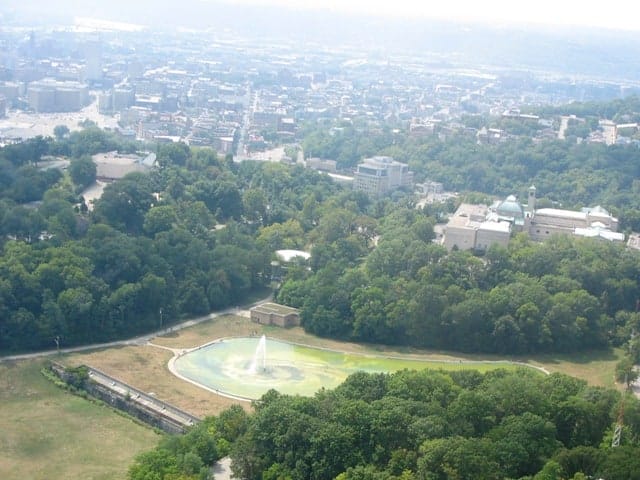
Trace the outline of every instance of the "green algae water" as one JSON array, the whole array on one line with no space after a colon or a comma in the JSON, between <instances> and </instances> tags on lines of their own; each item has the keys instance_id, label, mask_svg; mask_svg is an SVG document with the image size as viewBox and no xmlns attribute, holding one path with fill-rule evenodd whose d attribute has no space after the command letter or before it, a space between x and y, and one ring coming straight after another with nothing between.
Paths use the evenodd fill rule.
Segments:
<instances>
[{"instance_id":1,"label":"green algae water","mask_svg":"<svg viewBox=\"0 0 640 480\"><path fill-rule=\"evenodd\" d=\"M293 344L273 339L262 340L258 337L223 339L191 351L175 359L173 363L174 371L181 377L217 393L245 399L257 399L272 388L284 394L311 396L321 388L332 389L344 381L350 374L360 371L371 373L393 372L404 369L474 369L485 370L499 368L517 368L509 363L475 363L425 361L341 352Z\"/></svg>"}]
</instances>

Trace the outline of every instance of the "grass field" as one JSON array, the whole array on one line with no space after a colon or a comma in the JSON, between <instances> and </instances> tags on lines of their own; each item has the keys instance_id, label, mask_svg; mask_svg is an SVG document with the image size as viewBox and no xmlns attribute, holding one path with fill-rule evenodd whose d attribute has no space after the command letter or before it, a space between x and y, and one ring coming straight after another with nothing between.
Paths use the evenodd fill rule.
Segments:
<instances>
[{"instance_id":1,"label":"grass field","mask_svg":"<svg viewBox=\"0 0 640 480\"><path fill-rule=\"evenodd\" d=\"M157 344L173 348L191 348L223 336L240 336L254 334L265 334L271 337L302 344L356 353L374 353L384 355L401 354L406 357L432 361L453 361L462 360L466 362L483 361L497 361L504 360L524 363L543 368L551 372L559 372L587 380L591 385L610 387L615 387L614 376L615 365L622 357L623 353L620 349L566 354L551 354L531 356L511 356L507 357L494 355L463 354L442 351L422 350L404 347L393 347L381 345L366 345L339 341L317 337L308 334L301 328L282 329L278 327L257 325L243 318L230 315L197 325L186 330L175 333L169 336L159 337L152 341Z\"/></svg>"},{"instance_id":2,"label":"grass field","mask_svg":"<svg viewBox=\"0 0 640 480\"><path fill-rule=\"evenodd\" d=\"M153 431L115 413L110 409L72 395L58 388L39 373L46 360L33 360L0 364L0 476L1 480L71 478L103 480L124 478L133 458L138 452L152 448L160 437ZM168 371L167 364L172 355L172 351L150 346L130 346L62 356L56 359L70 365L89 364L199 416L217 414L235 402L180 380ZM307 334L300 328L286 329L258 325L243 317L228 315L153 340L153 344L176 349L191 348L221 337L265 334L274 338L314 346L356 353L395 355L434 362L433 368L486 368L457 361L506 360L500 357L453 354L449 352L423 351L406 348L395 349L377 345L363 345L318 338ZM592 385L613 387L614 366L623 353L619 350L566 355L543 355L532 357L514 357L506 359L543 367L551 372L560 372L585 379ZM250 408L249 403L241 403L246 408ZM443 360L455 363L437 363Z\"/></svg>"},{"instance_id":3,"label":"grass field","mask_svg":"<svg viewBox=\"0 0 640 480\"><path fill-rule=\"evenodd\" d=\"M152 393L159 398L200 417L218 414L236 402L225 397L219 396L179 379L168 370L167 364L173 353L168 351L148 346L131 346L101 350L89 353L75 354L63 359L63 363L70 365L77 365L86 364L103 371L145 392ZM249 408L248 404L244 403L245 408Z\"/></svg>"},{"instance_id":4,"label":"grass field","mask_svg":"<svg viewBox=\"0 0 640 480\"><path fill-rule=\"evenodd\" d=\"M263 335L297 343L355 353L393 355L433 362L433 368L453 369L476 368L483 371L494 367L483 364L465 363L470 362L509 360L544 368L551 372L561 372L587 380L592 385L614 387L613 374L615 364L622 352L614 351L583 354L504 358L496 356L456 354L449 352L426 351L407 348L394 348L377 345L364 345L325 339L306 334L302 328L285 329L255 324L245 317L226 315L152 340L155 345L176 349L192 348L218 338L234 336ZM158 397L199 416L216 415L234 402L178 379L167 370L167 363L172 355L170 351L149 346L136 346L101 350L93 352L68 355L64 360L71 365L87 364L100 369L142 390L155 393ZM241 403L245 408L249 408L248 403Z\"/></svg>"},{"instance_id":5,"label":"grass field","mask_svg":"<svg viewBox=\"0 0 640 480\"><path fill-rule=\"evenodd\" d=\"M40 373L44 359L0 364L0 479L6 480L71 479L96 480L119 479L125 478L128 467L138 452L152 448L160 438L153 430L115 413L111 409L70 394L54 385Z\"/></svg>"}]
</instances>

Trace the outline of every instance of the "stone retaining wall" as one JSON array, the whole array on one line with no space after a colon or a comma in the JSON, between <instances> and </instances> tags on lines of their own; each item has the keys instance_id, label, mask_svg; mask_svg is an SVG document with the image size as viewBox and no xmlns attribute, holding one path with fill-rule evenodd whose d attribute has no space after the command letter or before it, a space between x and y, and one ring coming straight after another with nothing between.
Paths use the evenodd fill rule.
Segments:
<instances>
[{"instance_id":1,"label":"stone retaining wall","mask_svg":"<svg viewBox=\"0 0 640 480\"><path fill-rule=\"evenodd\" d=\"M168 403L158 399L91 367L86 367L89 374L89 380L85 382L84 389L88 394L156 428L172 434L184 433L186 428L200 421L200 419ZM71 376L62 365L52 362L51 367L52 372L66 383L69 383Z\"/></svg>"}]
</instances>

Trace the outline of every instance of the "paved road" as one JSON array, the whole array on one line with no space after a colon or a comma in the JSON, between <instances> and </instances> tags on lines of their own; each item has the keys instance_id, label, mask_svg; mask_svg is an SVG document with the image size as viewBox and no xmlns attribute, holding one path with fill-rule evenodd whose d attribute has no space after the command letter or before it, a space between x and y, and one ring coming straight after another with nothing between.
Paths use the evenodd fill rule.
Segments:
<instances>
[{"instance_id":1,"label":"paved road","mask_svg":"<svg viewBox=\"0 0 640 480\"><path fill-rule=\"evenodd\" d=\"M232 478L231 467L231 459L228 457L224 457L217 462L213 467L214 479L217 480L229 480Z\"/></svg>"},{"instance_id":2,"label":"paved road","mask_svg":"<svg viewBox=\"0 0 640 480\"><path fill-rule=\"evenodd\" d=\"M0 362L30 359L55 355L58 353L72 353L112 347L138 345L144 345L153 338L196 325L223 315L234 313L239 313L242 309L239 307L234 307L215 312L202 316L187 320L178 324L133 338L109 342L86 345L74 347L48 350L38 352L0 357ZM242 308L248 309L256 305L270 300L272 296L267 297Z\"/></svg>"}]
</instances>

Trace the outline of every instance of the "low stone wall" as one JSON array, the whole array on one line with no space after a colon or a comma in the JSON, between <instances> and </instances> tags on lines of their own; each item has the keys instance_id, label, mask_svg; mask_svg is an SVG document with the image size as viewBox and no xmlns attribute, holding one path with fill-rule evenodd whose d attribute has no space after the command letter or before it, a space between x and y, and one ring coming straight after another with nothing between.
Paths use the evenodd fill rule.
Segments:
<instances>
[{"instance_id":1,"label":"low stone wall","mask_svg":"<svg viewBox=\"0 0 640 480\"><path fill-rule=\"evenodd\" d=\"M84 385L84 390L90 395L101 400L107 404L132 416L156 428L172 434L184 433L186 428L200 421L200 419L168 403L147 394L96 369L86 366L89 376ZM51 362L51 369L58 377L66 383L70 382L71 376L62 365Z\"/></svg>"}]
</instances>

